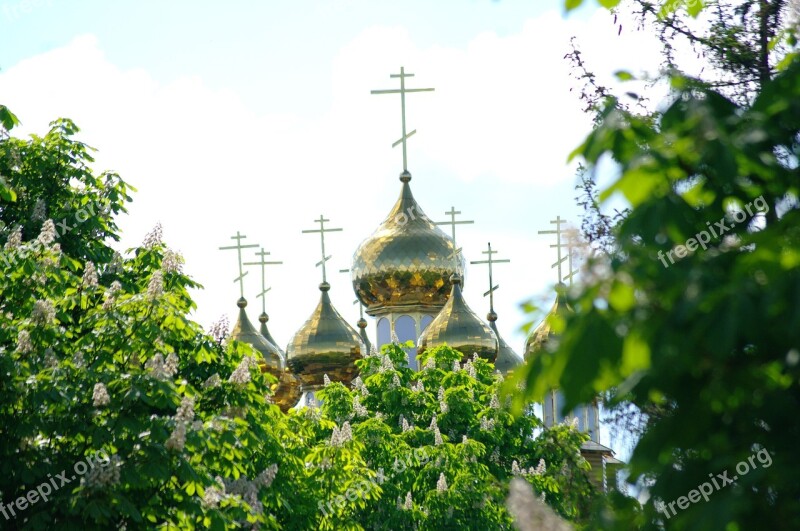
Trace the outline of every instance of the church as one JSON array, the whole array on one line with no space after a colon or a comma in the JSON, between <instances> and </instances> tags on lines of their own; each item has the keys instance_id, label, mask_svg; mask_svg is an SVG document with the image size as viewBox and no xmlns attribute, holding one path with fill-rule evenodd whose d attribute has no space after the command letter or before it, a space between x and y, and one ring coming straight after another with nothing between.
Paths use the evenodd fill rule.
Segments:
<instances>
[{"instance_id":1,"label":"church","mask_svg":"<svg viewBox=\"0 0 800 531\"><path fill-rule=\"evenodd\" d=\"M372 234L367 236L354 252L349 271L353 289L361 308L361 316L354 329L332 305L326 265L325 235L342 229L325 226L330 221L321 215L316 221L320 227L302 232L320 235L322 279L319 300L308 319L295 333L284 351L273 338L267 326L269 318L264 305L264 267L280 262L268 262L262 249L259 262L242 262L242 250L258 246L242 244L242 235L232 236L237 244L219 249L238 251L240 289L244 265L260 266L262 275L262 312L259 317L260 328L256 329L247 316L243 287L238 303L239 315L230 337L251 345L263 355L262 368L277 378L273 400L285 412L294 407L314 406L314 393L323 386L326 378L349 385L358 374L355 360L377 353L384 344L411 341L415 346L407 350L411 369L418 369L418 356L427 350L446 344L468 357L475 354L494 364L497 371L506 375L525 362L501 336L496 325L498 316L494 309L493 265L509 261L496 259L490 243L484 253L488 258L470 264L488 266L490 308L485 321L472 310L461 292L466 263L460 248L456 244L456 226L467 221L456 221L457 210L451 208L449 221L436 223L430 220L414 197L411 186L412 176L408 169L407 141L417 130L406 130L406 94L434 89L406 88L406 79L414 76L401 68L399 74L392 74L391 79L399 79L400 89L374 90L372 94L400 94L403 136L392 145L402 147L403 161L398 199ZM597 400L574 410L569 417L576 419L578 428L590 435L581 452L592 466L594 482L602 489L616 488L616 471L622 463L614 458L612 450L600 443L600 404ZM555 302L549 314L572 311L565 302L565 280L572 280L572 249L563 241L562 218L556 218L555 230L539 232L556 235L558 279ZM537 355L554 336L548 317L528 335L524 348L524 360ZM550 427L564 420L559 392L553 389L540 405L545 426ZM369 325L363 313L374 319L373 333L368 332ZM566 261L569 273L562 278L562 265ZM439 226L451 225L451 234L447 234Z\"/></svg>"}]
</instances>

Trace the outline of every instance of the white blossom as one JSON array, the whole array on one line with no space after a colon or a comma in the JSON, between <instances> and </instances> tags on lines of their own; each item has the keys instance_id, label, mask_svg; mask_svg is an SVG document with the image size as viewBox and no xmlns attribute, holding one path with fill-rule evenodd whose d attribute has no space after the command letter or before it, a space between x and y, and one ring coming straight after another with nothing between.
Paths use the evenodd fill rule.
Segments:
<instances>
[{"instance_id":1,"label":"white blossom","mask_svg":"<svg viewBox=\"0 0 800 531\"><path fill-rule=\"evenodd\" d=\"M436 416L433 416L430 424L428 429L431 430L433 430L438 429L438 425Z\"/></svg>"},{"instance_id":2,"label":"white blossom","mask_svg":"<svg viewBox=\"0 0 800 531\"><path fill-rule=\"evenodd\" d=\"M17 344L17 351L22 354L29 353L33 351L33 346L31 342L30 333L26 330L22 330L18 333Z\"/></svg>"},{"instance_id":3,"label":"white blossom","mask_svg":"<svg viewBox=\"0 0 800 531\"><path fill-rule=\"evenodd\" d=\"M480 429L486 431L492 431L495 427L495 418L490 418L483 416L480 421Z\"/></svg>"},{"instance_id":4,"label":"white blossom","mask_svg":"<svg viewBox=\"0 0 800 531\"><path fill-rule=\"evenodd\" d=\"M183 422L178 422L175 427L172 433L166 442L165 447L169 450L182 451L184 448L186 440L186 424Z\"/></svg>"},{"instance_id":5,"label":"white blossom","mask_svg":"<svg viewBox=\"0 0 800 531\"><path fill-rule=\"evenodd\" d=\"M513 460L511 469L511 473L514 475L520 475L521 471L518 463L517 460Z\"/></svg>"},{"instance_id":6,"label":"white blossom","mask_svg":"<svg viewBox=\"0 0 800 531\"><path fill-rule=\"evenodd\" d=\"M438 446L443 444L443 440L440 431L438 427L437 426L434 430L434 446Z\"/></svg>"},{"instance_id":7,"label":"white blossom","mask_svg":"<svg viewBox=\"0 0 800 531\"><path fill-rule=\"evenodd\" d=\"M206 389L210 388L214 388L218 387L221 383L221 379L219 374L215 373L207 379L206 379L202 385L202 387Z\"/></svg>"},{"instance_id":8,"label":"white blossom","mask_svg":"<svg viewBox=\"0 0 800 531\"><path fill-rule=\"evenodd\" d=\"M4 246L4 250L7 251L18 248L21 244L22 240L22 228L18 226L15 230L11 232Z\"/></svg>"},{"instance_id":9,"label":"white blossom","mask_svg":"<svg viewBox=\"0 0 800 531\"><path fill-rule=\"evenodd\" d=\"M403 507L404 510L411 510L413 507L413 501L411 491L407 492L407 493Z\"/></svg>"},{"instance_id":10,"label":"white blossom","mask_svg":"<svg viewBox=\"0 0 800 531\"><path fill-rule=\"evenodd\" d=\"M154 300L163 294L164 287L163 274L161 270L156 270L152 275L149 281L146 295L148 300Z\"/></svg>"},{"instance_id":11,"label":"white blossom","mask_svg":"<svg viewBox=\"0 0 800 531\"><path fill-rule=\"evenodd\" d=\"M35 300L31 316L31 320L36 324L45 326L53 324L55 317L55 309L52 302L46 299L44 300Z\"/></svg>"},{"instance_id":12,"label":"white blossom","mask_svg":"<svg viewBox=\"0 0 800 531\"><path fill-rule=\"evenodd\" d=\"M490 456L490 460L495 463L499 463L500 457L499 447L495 447L491 455Z\"/></svg>"},{"instance_id":13,"label":"white blossom","mask_svg":"<svg viewBox=\"0 0 800 531\"><path fill-rule=\"evenodd\" d=\"M250 368L258 367L257 361L251 356L245 356L233 372L229 378L229 382L241 386L243 386L250 382L251 379Z\"/></svg>"},{"instance_id":14,"label":"white blossom","mask_svg":"<svg viewBox=\"0 0 800 531\"><path fill-rule=\"evenodd\" d=\"M45 201L41 198L37 198L30 218L34 221L44 221L47 215L46 210L46 205Z\"/></svg>"},{"instance_id":15,"label":"white blossom","mask_svg":"<svg viewBox=\"0 0 800 531\"><path fill-rule=\"evenodd\" d=\"M467 435L462 435L462 444L468 444L468 439Z\"/></svg>"},{"instance_id":16,"label":"white blossom","mask_svg":"<svg viewBox=\"0 0 800 531\"><path fill-rule=\"evenodd\" d=\"M227 316L223 315L216 322L212 324L210 328L209 333L214 339L218 344L222 344L228 336L230 328L230 324Z\"/></svg>"},{"instance_id":17,"label":"white blossom","mask_svg":"<svg viewBox=\"0 0 800 531\"><path fill-rule=\"evenodd\" d=\"M93 389L93 393L92 397L93 401L93 405L96 407L100 407L108 405L110 402L110 397L107 390L106 386L102 383L96 383Z\"/></svg>"},{"instance_id":18,"label":"white blossom","mask_svg":"<svg viewBox=\"0 0 800 531\"><path fill-rule=\"evenodd\" d=\"M44 222L40 233L37 238L37 241L43 246L48 246L56 239L57 235L56 228L53 220L49 219Z\"/></svg>"},{"instance_id":19,"label":"white blossom","mask_svg":"<svg viewBox=\"0 0 800 531\"><path fill-rule=\"evenodd\" d=\"M94 262L87 261L85 266L83 275L82 280L82 284L88 287L98 287L98 277Z\"/></svg>"},{"instance_id":20,"label":"white blossom","mask_svg":"<svg viewBox=\"0 0 800 531\"><path fill-rule=\"evenodd\" d=\"M331 384L331 381L327 374L324 374L323 377L323 384L325 388Z\"/></svg>"},{"instance_id":21,"label":"white blossom","mask_svg":"<svg viewBox=\"0 0 800 531\"><path fill-rule=\"evenodd\" d=\"M489 406L490 408L494 409L498 409L501 407L500 406L497 394L493 394L490 401Z\"/></svg>"},{"instance_id":22,"label":"white blossom","mask_svg":"<svg viewBox=\"0 0 800 531\"><path fill-rule=\"evenodd\" d=\"M542 475L546 473L546 464L544 458L540 459L536 468L533 472L534 475Z\"/></svg>"},{"instance_id":23,"label":"white blossom","mask_svg":"<svg viewBox=\"0 0 800 531\"><path fill-rule=\"evenodd\" d=\"M379 372L383 372L389 370L394 370L394 367L392 362L388 355L383 355L381 358L381 366L379 370Z\"/></svg>"},{"instance_id":24,"label":"white blossom","mask_svg":"<svg viewBox=\"0 0 800 531\"><path fill-rule=\"evenodd\" d=\"M121 460L118 455L113 455L106 464L93 466L88 472L85 477L81 479L81 485L96 489L118 484L120 480L120 474Z\"/></svg>"},{"instance_id":25,"label":"white blossom","mask_svg":"<svg viewBox=\"0 0 800 531\"><path fill-rule=\"evenodd\" d=\"M398 337L395 332L396 331L392 331L391 334L391 342L394 344L399 344L401 343Z\"/></svg>"},{"instance_id":26,"label":"white blossom","mask_svg":"<svg viewBox=\"0 0 800 531\"><path fill-rule=\"evenodd\" d=\"M464 365L463 369L467 372L470 377L475 378L477 377L477 373L472 361L467 361Z\"/></svg>"},{"instance_id":27,"label":"white blossom","mask_svg":"<svg viewBox=\"0 0 800 531\"><path fill-rule=\"evenodd\" d=\"M225 495L224 484L220 489L214 486L208 487L205 489L202 501L203 505L210 508L216 508Z\"/></svg>"},{"instance_id":28,"label":"white blossom","mask_svg":"<svg viewBox=\"0 0 800 531\"><path fill-rule=\"evenodd\" d=\"M453 372L459 372L461 369L461 365L459 361L460 360L455 360L453 364L453 369L452 367Z\"/></svg>"},{"instance_id":29,"label":"white blossom","mask_svg":"<svg viewBox=\"0 0 800 531\"><path fill-rule=\"evenodd\" d=\"M435 367L435 362L433 358L434 357L429 357L426 361L424 367L424 369L434 369Z\"/></svg>"},{"instance_id":30,"label":"white blossom","mask_svg":"<svg viewBox=\"0 0 800 531\"><path fill-rule=\"evenodd\" d=\"M412 391L417 392L424 392L425 390L423 382L421 380L417 380L411 388Z\"/></svg>"},{"instance_id":31,"label":"white blossom","mask_svg":"<svg viewBox=\"0 0 800 531\"><path fill-rule=\"evenodd\" d=\"M275 478L277 474L279 469L278 465L273 463L263 471L257 476L255 482L260 485L266 488L270 487Z\"/></svg>"},{"instance_id":32,"label":"white blossom","mask_svg":"<svg viewBox=\"0 0 800 531\"><path fill-rule=\"evenodd\" d=\"M439 479L438 479L436 487L437 488L437 492L445 492L448 488L447 482L444 473L440 473Z\"/></svg>"},{"instance_id":33,"label":"white blossom","mask_svg":"<svg viewBox=\"0 0 800 531\"><path fill-rule=\"evenodd\" d=\"M379 484L383 484L385 481L385 477L384 470L382 467L377 470L376 478L376 482Z\"/></svg>"},{"instance_id":34,"label":"white blossom","mask_svg":"<svg viewBox=\"0 0 800 531\"><path fill-rule=\"evenodd\" d=\"M440 399L439 404L440 411L443 415L449 411L449 407L446 401Z\"/></svg>"},{"instance_id":35,"label":"white blossom","mask_svg":"<svg viewBox=\"0 0 800 531\"><path fill-rule=\"evenodd\" d=\"M412 427L405 418L402 418L401 427L403 432L411 431Z\"/></svg>"},{"instance_id":36,"label":"white blossom","mask_svg":"<svg viewBox=\"0 0 800 531\"><path fill-rule=\"evenodd\" d=\"M195 414L194 409L194 400L189 397L183 397L181 403L176 412L175 419L180 422L191 422L194 418Z\"/></svg>"},{"instance_id":37,"label":"white blossom","mask_svg":"<svg viewBox=\"0 0 800 531\"><path fill-rule=\"evenodd\" d=\"M170 249L167 249L164 254L162 261L162 268L165 273L182 273L183 265L185 261L182 255Z\"/></svg>"},{"instance_id":38,"label":"white blossom","mask_svg":"<svg viewBox=\"0 0 800 531\"><path fill-rule=\"evenodd\" d=\"M353 400L353 407L354 415L358 417L367 417L369 414L368 410L362 405L360 401L360 396L356 395Z\"/></svg>"},{"instance_id":39,"label":"white blossom","mask_svg":"<svg viewBox=\"0 0 800 531\"><path fill-rule=\"evenodd\" d=\"M161 380L167 380L173 377L177 371L177 364L170 363L166 363L162 354L157 353L145 363L145 368L149 370L152 377Z\"/></svg>"},{"instance_id":40,"label":"white blossom","mask_svg":"<svg viewBox=\"0 0 800 531\"><path fill-rule=\"evenodd\" d=\"M330 445L334 447L339 447L348 441L352 440L352 433L351 428L349 422L345 421L341 428L334 426L331 437Z\"/></svg>"},{"instance_id":41,"label":"white blossom","mask_svg":"<svg viewBox=\"0 0 800 531\"><path fill-rule=\"evenodd\" d=\"M102 307L105 311L109 311L112 307L117 298L118 294L122 288L120 282L115 280L105 292L105 300Z\"/></svg>"},{"instance_id":42,"label":"white blossom","mask_svg":"<svg viewBox=\"0 0 800 531\"><path fill-rule=\"evenodd\" d=\"M392 382L393 387L402 387L401 381L399 379L398 375L395 373L393 377Z\"/></svg>"},{"instance_id":43,"label":"white blossom","mask_svg":"<svg viewBox=\"0 0 800 531\"><path fill-rule=\"evenodd\" d=\"M142 247L150 249L161 244L163 240L163 229L160 222L155 225L155 227L148 233L147 233L142 243Z\"/></svg>"}]
</instances>

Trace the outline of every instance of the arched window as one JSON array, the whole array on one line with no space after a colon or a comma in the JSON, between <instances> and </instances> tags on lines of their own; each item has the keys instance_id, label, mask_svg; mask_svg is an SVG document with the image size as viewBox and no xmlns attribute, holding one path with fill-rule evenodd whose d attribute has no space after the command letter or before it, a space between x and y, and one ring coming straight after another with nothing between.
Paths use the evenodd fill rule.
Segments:
<instances>
[{"instance_id":1,"label":"arched window","mask_svg":"<svg viewBox=\"0 0 800 531\"><path fill-rule=\"evenodd\" d=\"M378 321L377 330L377 339L378 343L377 347L380 351L380 347L391 342L391 337L390 324L388 318L382 318Z\"/></svg>"},{"instance_id":2,"label":"arched window","mask_svg":"<svg viewBox=\"0 0 800 531\"><path fill-rule=\"evenodd\" d=\"M413 318L407 315L401 315L395 322L395 331L400 342L413 341L416 346L417 339L415 322ZM417 369L417 365L416 356L417 350L416 347L407 350L409 357L409 367L413 369Z\"/></svg>"},{"instance_id":3,"label":"arched window","mask_svg":"<svg viewBox=\"0 0 800 531\"><path fill-rule=\"evenodd\" d=\"M420 322L420 331L423 332L432 321L433 317L429 315L423 315Z\"/></svg>"}]
</instances>

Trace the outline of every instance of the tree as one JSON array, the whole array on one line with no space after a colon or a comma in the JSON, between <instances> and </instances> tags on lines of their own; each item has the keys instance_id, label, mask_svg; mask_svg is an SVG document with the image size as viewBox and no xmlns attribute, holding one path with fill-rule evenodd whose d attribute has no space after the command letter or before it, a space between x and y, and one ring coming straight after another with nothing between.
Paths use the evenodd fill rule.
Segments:
<instances>
[{"instance_id":1,"label":"tree","mask_svg":"<svg viewBox=\"0 0 800 531\"><path fill-rule=\"evenodd\" d=\"M656 407L663 413L649 423L630 460L632 479L648 478L651 497L645 507L645 525L684 529L782 528L800 519L797 465L792 453L800 425L791 413L800 400L800 335L800 234L798 230L798 156L800 133L800 60L794 59L770 80L760 79L754 99L745 103L709 87L709 83L672 73L673 102L655 120L621 108L613 101L604 107L596 128L575 152L592 169L605 154L620 164L620 176L599 198L622 193L632 209L613 229L616 253L589 258L583 284L568 299L575 312L557 322L562 337L553 350L537 357L526 376L530 398L539 396L550 387L562 388L569 408L611 389L616 400L627 400L641 408ZM600 527L630 528L637 524L628 512L620 512L597 521Z\"/></svg>"}]
</instances>

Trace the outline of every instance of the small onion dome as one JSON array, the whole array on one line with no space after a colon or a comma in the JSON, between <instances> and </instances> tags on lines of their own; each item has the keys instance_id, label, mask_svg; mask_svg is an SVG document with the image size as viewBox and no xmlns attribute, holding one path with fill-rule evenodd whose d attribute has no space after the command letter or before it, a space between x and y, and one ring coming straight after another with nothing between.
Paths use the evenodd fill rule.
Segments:
<instances>
[{"instance_id":1,"label":"small onion dome","mask_svg":"<svg viewBox=\"0 0 800 531\"><path fill-rule=\"evenodd\" d=\"M268 329L267 324L269 317L267 313L263 312L259 317L259 322L261 323L259 331L270 343L276 346L282 357L285 361L285 353L280 347L279 343L273 339Z\"/></svg>"},{"instance_id":2,"label":"small onion dome","mask_svg":"<svg viewBox=\"0 0 800 531\"><path fill-rule=\"evenodd\" d=\"M320 284L321 295L320 302L310 317L294 336L287 347L287 358L290 369L301 379L304 390L312 391L323 386L323 375L327 374L331 380L348 384L359 373L354 362L362 357L361 348L361 337L341 316L332 305L328 293L330 286L326 281Z\"/></svg>"},{"instance_id":3,"label":"small onion dome","mask_svg":"<svg viewBox=\"0 0 800 531\"><path fill-rule=\"evenodd\" d=\"M413 197L409 184L412 176L406 171L401 174L402 190L399 198L387 217L371 236L364 240L354 254L351 272L354 291L369 315L380 315L390 312L425 311L432 313L442 308L449 298L451 287L449 279L452 274L462 275L464 270L464 258L460 255L454 260L454 241L426 216Z\"/></svg>"},{"instance_id":4,"label":"small onion dome","mask_svg":"<svg viewBox=\"0 0 800 531\"><path fill-rule=\"evenodd\" d=\"M562 315L566 312L570 312L573 310L566 304L566 285L559 283L556 287L556 299L553 306L548 314L545 318L529 335L526 340L524 354L526 361L531 356L541 351L555 334L552 330L551 316L556 315Z\"/></svg>"},{"instance_id":5,"label":"small onion dome","mask_svg":"<svg viewBox=\"0 0 800 531\"><path fill-rule=\"evenodd\" d=\"M452 291L449 299L437 316L426 328L420 337L419 344L418 356L426 351L445 344L461 352L465 357L471 357L473 353L477 353L481 358L494 363L498 355L498 340L495 332L478 317L468 306L463 298L461 290L461 278L457 275L453 275L450 280L452 284Z\"/></svg>"},{"instance_id":6,"label":"small onion dome","mask_svg":"<svg viewBox=\"0 0 800 531\"><path fill-rule=\"evenodd\" d=\"M357 325L359 329L359 336L360 336L365 348L365 353L370 353L372 345L368 338L367 334L366 329L368 325L367 321L362 317L358 320Z\"/></svg>"},{"instance_id":7,"label":"small onion dome","mask_svg":"<svg viewBox=\"0 0 800 531\"><path fill-rule=\"evenodd\" d=\"M496 325L497 315L494 311L490 311L487 316L490 328L493 330L498 340L499 345L497 358L495 364L495 368L503 374L507 373L522 363L522 359L507 343L502 337L499 332Z\"/></svg>"},{"instance_id":8,"label":"small onion dome","mask_svg":"<svg viewBox=\"0 0 800 531\"><path fill-rule=\"evenodd\" d=\"M297 404L302 396L303 392L300 378L291 372L288 367L279 375L279 382L272 387L275 404L285 413Z\"/></svg>"},{"instance_id":9,"label":"small onion dome","mask_svg":"<svg viewBox=\"0 0 800 531\"><path fill-rule=\"evenodd\" d=\"M246 299L241 298L236 302L239 309L239 315L236 323L231 333L231 339L249 344L259 352L261 353L266 370L277 377L284 367L283 357L278 347L269 341L252 325L247 316L245 309L247 305Z\"/></svg>"}]
</instances>

